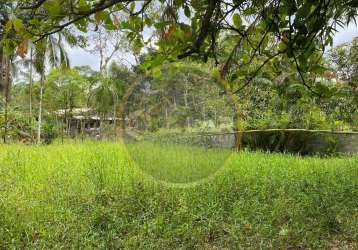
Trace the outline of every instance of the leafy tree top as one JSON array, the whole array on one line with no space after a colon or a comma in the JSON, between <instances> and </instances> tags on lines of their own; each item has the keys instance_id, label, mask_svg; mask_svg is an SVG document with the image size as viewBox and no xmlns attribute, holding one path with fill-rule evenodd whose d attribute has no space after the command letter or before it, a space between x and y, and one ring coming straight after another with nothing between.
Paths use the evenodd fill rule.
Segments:
<instances>
[{"instance_id":1,"label":"leafy tree top","mask_svg":"<svg viewBox=\"0 0 358 250\"><path fill-rule=\"evenodd\" d=\"M197 0L193 1L181 0L166 1L162 0L146 0L142 1L120 0L31 0L20 0L1 4L0 21L2 25L1 32L1 44L7 53L11 53L16 50L21 54L25 54L27 41L39 42L50 35L74 27L84 32L102 25L108 30L120 29L127 32L127 37L132 43L134 50L139 51L144 46L154 46L157 52L154 60L148 68L161 64L163 60L173 60L180 59L190 56L205 60L212 57L216 63L222 65L220 72L221 77L225 78L232 65L232 58L243 48L251 51L245 59L243 64L258 64L250 73L255 76L267 63L279 56L286 56L299 72L304 85L306 72L321 72L322 68L316 67L326 47L332 44L334 34L338 27L354 22L357 15L358 1L354 0L256 0L252 1L240 0ZM221 46L229 35L233 41L231 53L223 53ZM260 56L261 65L254 60ZM245 80L249 83L252 76ZM243 75L249 73L244 70Z\"/></svg>"}]
</instances>

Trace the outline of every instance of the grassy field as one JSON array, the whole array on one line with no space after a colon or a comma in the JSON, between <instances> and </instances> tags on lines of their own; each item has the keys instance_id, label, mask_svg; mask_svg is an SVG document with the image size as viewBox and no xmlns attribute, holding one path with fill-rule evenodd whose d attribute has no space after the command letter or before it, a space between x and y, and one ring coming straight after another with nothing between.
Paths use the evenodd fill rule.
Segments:
<instances>
[{"instance_id":1,"label":"grassy field","mask_svg":"<svg viewBox=\"0 0 358 250\"><path fill-rule=\"evenodd\" d=\"M358 158L303 158L286 155L243 152L233 153L229 151L179 146L162 146L145 143L127 145L102 142L86 142L81 144L74 143L36 147L13 145L8 146L0 145L0 249L28 248L45 249L244 249L356 249L358 239Z\"/></svg>"}]
</instances>

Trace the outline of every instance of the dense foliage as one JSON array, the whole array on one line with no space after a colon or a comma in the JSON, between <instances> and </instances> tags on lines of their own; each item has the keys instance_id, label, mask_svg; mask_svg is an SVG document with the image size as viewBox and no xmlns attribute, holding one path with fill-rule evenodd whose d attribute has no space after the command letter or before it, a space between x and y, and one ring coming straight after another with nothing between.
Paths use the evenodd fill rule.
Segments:
<instances>
[{"instance_id":1,"label":"dense foliage","mask_svg":"<svg viewBox=\"0 0 358 250\"><path fill-rule=\"evenodd\" d=\"M326 47L331 45L337 27L354 22L357 12L355 1L302 0L298 1L275 0L269 1L160 1L148 0L143 2L110 0L92 1L43 0L21 1L1 3L1 53L3 74L0 89L4 93L2 121L4 142L13 133L15 112L24 115L23 132L39 143L47 132L53 136L70 131L71 119L76 115L72 109L90 108L101 120L113 118L112 131L128 126L136 129L153 131L163 128L237 130L275 128L297 128L347 130L357 129L357 116L356 52L356 41L326 53ZM71 69L65 47L78 45L99 57L99 72L86 68ZM18 78L14 73L10 74L10 70L21 57L28 73L15 87L12 80ZM135 61L134 65L124 67L117 58L120 53L129 53ZM57 110L65 110L65 122L58 122ZM45 127L51 131L42 131Z\"/></svg>"},{"instance_id":2,"label":"dense foliage","mask_svg":"<svg viewBox=\"0 0 358 250\"><path fill-rule=\"evenodd\" d=\"M173 60L190 56L199 57L205 60L212 57L217 64L222 64L221 76L225 77L232 65L238 65L233 69L238 75L246 77L239 83L248 84L251 80L266 63L282 55L289 59L289 63L299 71L303 83L307 88L311 89L305 79L305 74L311 72L315 73L321 70L317 66L322 53L327 45L332 44L334 33L337 27L354 22L357 14L357 2L352 0L338 1L317 0L313 1L307 0L292 1L288 0L256 1L222 1L218 0L202 1L160 1L148 0L141 3L134 1L105 0L97 1L40 0L34 1L20 1L2 3L1 21L2 25L1 36L2 49L9 54L13 53L17 47L17 53L23 57L26 53L29 40L41 45L43 40L57 33L68 33L71 27L83 32L88 32L93 27L104 26L106 30L122 30L126 32L128 40L132 41L134 52L139 53L142 47L156 44L157 50L157 58L147 65L147 69L159 64L165 60ZM230 34L234 41L231 54L222 58L223 35ZM249 56L241 57L239 62L233 61L233 56L237 51L243 49L248 52ZM70 36L72 41L76 40L75 36Z\"/></svg>"},{"instance_id":3,"label":"dense foliage","mask_svg":"<svg viewBox=\"0 0 358 250\"><path fill-rule=\"evenodd\" d=\"M60 67L50 71L44 85L44 93L42 99L44 126L52 129L52 132L44 131L43 138L47 137L46 133L51 133L55 136L69 136L71 132L67 129L72 118L78 114L72 111L85 108L93 110L93 114L103 118L115 116L126 120L125 124L119 121L116 128L125 127L145 131L156 131L160 129L182 129L192 131L232 131L235 127L235 114L239 106L244 129L293 128L340 130L354 130L357 123L357 96L354 81L345 81L321 77L321 85L335 93L328 98L313 96L292 79L275 79L268 76L258 78L244 91L232 96L223 92L228 89L211 77L209 65L187 62L165 64L157 68L152 76L143 78L142 73L115 63L111 64L105 77L99 73L87 67L77 67L73 69ZM13 139L28 138L31 142L30 135L35 135L36 117L30 114L28 102L31 97L32 103L32 113L38 113L39 106L41 85L39 81L32 84L30 94L28 81L26 77L13 86L12 100L9 106L9 133ZM61 109L65 113L64 122L58 120L58 113ZM338 68L331 72L339 72ZM15 131L20 131L21 136Z\"/></svg>"}]
</instances>

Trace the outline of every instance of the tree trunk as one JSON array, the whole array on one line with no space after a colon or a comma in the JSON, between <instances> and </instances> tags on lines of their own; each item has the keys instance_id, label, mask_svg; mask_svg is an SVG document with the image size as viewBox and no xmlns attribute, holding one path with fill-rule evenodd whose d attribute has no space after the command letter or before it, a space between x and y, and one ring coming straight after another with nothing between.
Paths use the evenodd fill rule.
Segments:
<instances>
[{"instance_id":1,"label":"tree trunk","mask_svg":"<svg viewBox=\"0 0 358 250\"><path fill-rule=\"evenodd\" d=\"M173 97L173 102L174 110L178 109L177 108L177 105L175 93Z\"/></svg>"},{"instance_id":2,"label":"tree trunk","mask_svg":"<svg viewBox=\"0 0 358 250\"><path fill-rule=\"evenodd\" d=\"M190 127L190 118L189 114L188 99L188 90L187 85L185 82L184 89L184 103L186 111L186 125L189 130Z\"/></svg>"},{"instance_id":3,"label":"tree trunk","mask_svg":"<svg viewBox=\"0 0 358 250\"><path fill-rule=\"evenodd\" d=\"M33 75L33 66L32 62L33 58L33 51L31 47L30 56L30 61L29 78L29 109L30 123L32 120L32 92L33 78L32 73Z\"/></svg>"},{"instance_id":4,"label":"tree trunk","mask_svg":"<svg viewBox=\"0 0 358 250\"><path fill-rule=\"evenodd\" d=\"M113 126L115 141L117 138L117 128L116 117L117 101L115 101L113 107Z\"/></svg>"},{"instance_id":5,"label":"tree trunk","mask_svg":"<svg viewBox=\"0 0 358 250\"><path fill-rule=\"evenodd\" d=\"M2 87L4 90L5 101L4 114L4 129L3 142L7 144L8 124L8 106L10 99L11 78L10 77L10 62L9 57L3 54L2 56L1 54L1 78L0 91Z\"/></svg>"},{"instance_id":6,"label":"tree trunk","mask_svg":"<svg viewBox=\"0 0 358 250\"><path fill-rule=\"evenodd\" d=\"M65 131L67 137L68 135L68 124L67 109L67 103L65 107L64 111L65 109L64 116L64 123L63 128Z\"/></svg>"},{"instance_id":7,"label":"tree trunk","mask_svg":"<svg viewBox=\"0 0 358 250\"><path fill-rule=\"evenodd\" d=\"M33 78L33 51L31 47L30 56L30 62L29 79L29 115L30 133L31 139L33 142L33 125L32 108L32 96Z\"/></svg>"},{"instance_id":8,"label":"tree trunk","mask_svg":"<svg viewBox=\"0 0 358 250\"><path fill-rule=\"evenodd\" d=\"M244 127L244 118L242 114L241 105L238 103L237 102L235 106L234 121L234 129L236 133L236 147L237 151L240 151L242 147L242 142Z\"/></svg>"},{"instance_id":9,"label":"tree trunk","mask_svg":"<svg viewBox=\"0 0 358 250\"><path fill-rule=\"evenodd\" d=\"M216 111L214 111L214 119L215 127L218 127L218 116Z\"/></svg>"},{"instance_id":10,"label":"tree trunk","mask_svg":"<svg viewBox=\"0 0 358 250\"><path fill-rule=\"evenodd\" d=\"M202 111L202 118L205 125L206 119L206 110L204 105L203 104Z\"/></svg>"},{"instance_id":11,"label":"tree trunk","mask_svg":"<svg viewBox=\"0 0 358 250\"><path fill-rule=\"evenodd\" d=\"M165 110L165 116L166 128L169 129L169 125L168 114L168 108L166 105Z\"/></svg>"},{"instance_id":12,"label":"tree trunk","mask_svg":"<svg viewBox=\"0 0 358 250\"><path fill-rule=\"evenodd\" d=\"M63 145L64 141L64 126L62 117L60 117L60 122L57 116L56 117L57 121L61 129L60 128L61 132L61 142Z\"/></svg>"},{"instance_id":13,"label":"tree trunk","mask_svg":"<svg viewBox=\"0 0 358 250\"><path fill-rule=\"evenodd\" d=\"M9 102L7 90L6 91L5 95L5 99L4 116L4 133L3 142L6 143L7 143L8 126L8 102Z\"/></svg>"},{"instance_id":14,"label":"tree trunk","mask_svg":"<svg viewBox=\"0 0 358 250\"><path fill-rule=\"evenodd\" d=\"M232 93L230 89L228 89L227 92L229 96L234 110L233 111L233 129L235 133L235 146L237 151L240 151L242 147L242 144L243 132L245 128L244 123L244 116L242 111L242 107L240 103L240 100L238 96Z\"/></svg>"},{"instance_id":15,"label":"tree trunk","mask_svg":"<svg viewBox=\"0 0 358 250\"><path fill-rule=\"evenodd\" d=\"M41 142L41 138L42 120L42 110L43 100L44 82L44 77L45 72L44 71L41 73L40 88L40 96L39 107L38 118L37 135L37 144L40 144Z\"/></svg>"},{"instance_id":16,"label":"tree trunk","mask_svg":"<svg viewBox=\"0 0 358 250\"><path fill-rule=\"evenodd\" d=\"M85 125L84 120L81 119L81 140L84 141L84 127Z\"/></svg>"},{"instance_id":17,"label":"tree trunk","mask_svg":"<svg viewBox=\"0 0 358 250\"><path fill-rule=\"evenodd\" d=\"M116 122L117 113L118 97L117 92L114 91L116 90L112 90L113 98L113 126L115 141L117 138L117 120Z\"/></svg>"},{"instance_id":18,"label":"tree trunk","mask_svg":"<svg viewBox=\"0 0 358 250\"><path fill-rule=\"evenodd\" d=\"M99 127L100 139L102 140L104 138L103 133L103 129L104 117L104 113L100 113Z\"/></svg>"}]
</instances>

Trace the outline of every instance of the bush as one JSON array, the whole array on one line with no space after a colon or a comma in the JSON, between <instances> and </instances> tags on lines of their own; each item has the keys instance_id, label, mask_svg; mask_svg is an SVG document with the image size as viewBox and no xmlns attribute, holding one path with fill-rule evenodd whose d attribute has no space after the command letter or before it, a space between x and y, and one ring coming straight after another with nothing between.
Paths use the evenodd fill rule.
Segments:
<instances>
[{"instance_id":1,"label":"bush","mask_svg":"<svg viewBox=\"0 0 358 250\"><path fill-rule=\"evenodd\" d=\"M58 133L59 129L58 127L55 119L51 117L46 117L42 126L42 137L45 144L51 144L55 138L56 139L58 137Z\"/></svg>"}]
</instances>

